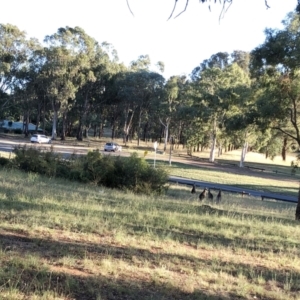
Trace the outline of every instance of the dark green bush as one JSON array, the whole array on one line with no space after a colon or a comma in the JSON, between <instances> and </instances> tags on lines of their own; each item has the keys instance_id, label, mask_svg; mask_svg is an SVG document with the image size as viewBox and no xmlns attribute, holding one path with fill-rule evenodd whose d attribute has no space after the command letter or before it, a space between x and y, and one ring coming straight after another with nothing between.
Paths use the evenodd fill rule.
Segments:
<instances>
[{"instance_id":1,"label":"dark green bush","mask_svg":"<svg viewBox=\"0 0 300 300\"><path fill-rule=\"evenodd\" d=\"M9 162L10 162L8 158L2 157L0 157L0 166L8 166Z\"/></svg>"},{"instance_id":2,"label":"dark green bush","mask_svg":"<svg viewBox=\"0 0 300 300\"><path fill-rule=\"evenodd\" d=\"M17 168L27 172L33 172L49 176L56 176L57 165L61 159L59 154L54 153L53 148L49 151L44 151L44 152L39 149L31 147L27 148L26 146L16 146L13 151L15 154L13 161L13 165Z\"/></svg>"},{"instance_id":3,"label":"dark green bush","mask_svg":"<svg viewBox=\"0 0 300 300\"><path fill-rule=\"evenodd\" d=\"M18 146L14 149L15 157L13 161L13 165L18 168L27 172L34 172L50 176L62 177L70 180L74 180L86 183L92 183L98 185L102 185L110 188L127 189L139 193L163 193L168 178L168 174L164 169L160 168L155 169L148 164L144 158L139 158L136 152L129 157L117 157L109 155L102 155L99 151L91 152L83 156L77 156L73 155L67 160L52 151L41 151L36 148L30 148Z\"/></svg>"},{"instance_id":4,"label":"dark green bush","mask_svg":"<svg viewBox=\"0 0 300 300\"><path fill-rule=\"evenodd\" d=\"M22 130L20 129L15 129L14 132L16 134L22 134Z\"/></svg>"}]
</instances>

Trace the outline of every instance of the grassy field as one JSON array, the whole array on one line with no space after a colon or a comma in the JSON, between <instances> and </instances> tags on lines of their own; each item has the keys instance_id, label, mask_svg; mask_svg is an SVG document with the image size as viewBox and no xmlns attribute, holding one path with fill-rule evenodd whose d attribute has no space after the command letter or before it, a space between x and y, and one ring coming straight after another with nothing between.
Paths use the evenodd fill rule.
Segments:
<instances>
[{"instance_id":1,"label":"grassy field","mask_svg":"<svg viewBox=\"0 0 300 300\"><path fill-rule=\"evenodd\" d=\"M244 173L238 168L229 171L225 169L211 168L210 170L209 166L195 165L191 165L184 163L172 162L172 166L168 168L171 175L176 176L214 183L226 184L228 185L267 192L268 191L283 194L297 196L299 185L298 176L288 176L281 174L263 174L256 172L248 172L247 169ZM159 161L155 164L167 166L168 165L164 162Z\"/></svg>"},{"instance_id":2,"label":"grassy field","mask_svg":"<svg viewBox=\"0 0 300 300\"><path fill-rule=\"evenodd\" d=\"M221 204L197 202L197 195L193 198L188 187L170 186L167 195L151 197L59 180L8 170L0 170L0 299L79 299L224 299L299 299L300 283L300 227L294 220L295 204L262 201L224 193Z\"/></svg>"}]
</instances>

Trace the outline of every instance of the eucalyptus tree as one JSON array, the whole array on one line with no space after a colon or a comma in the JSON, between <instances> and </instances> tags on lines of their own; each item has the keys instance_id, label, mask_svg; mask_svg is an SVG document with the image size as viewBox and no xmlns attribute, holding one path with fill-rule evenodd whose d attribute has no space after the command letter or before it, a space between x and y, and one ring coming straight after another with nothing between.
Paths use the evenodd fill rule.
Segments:
<instances>
[{"instance_id":1,"label":"eucalyptus tree","mask_svg":"<svg viewBox=\"0 0 300 300\"><path fill-rule=\"evenodd\" d=\"M139 145L142 119L146 114L153 100L160 95L163 88L164 80L163 76L155 72L152 72L146 69L135 69L123 73L122 76L118 76L117 85L117 97L122 108L123 112L123 136L125 144L128 141L129 133L133 125L135 115L137 120L137 131L138 143Z\"/></svg>"},{"instance_id":2,"label":"eucalyptus tree","mask_svg":"<svg viewBox=\"0 0 300 300\"><path fill-rule=\"evenodd\" d=\"M111 68L112 63L108 55L99 45L95 45L95 51L94 55L90 59L90 69L83 70L83 74L85 77L85 83L81 86L76 94L76 102L75 106L79 114L79 120L77 132L77 139L82 141L83 137L83 129L88 128L98 119L97 112L99 112L99 106L103 105L105 101L104 93L107 87L107 82L114 71L112 67Z\"/></svg>"},{"instance_id":3,"label":"eucalyptus tree","mask_svg":"<svg viewBox=\"0 0 300 300\"><path fill-rule=\"evenodd\" d=\"M257 103L258 119L264 127L269 127L278 131L296 142L299 150L300 144L300 124L299 120L300 116L300 57L299 53L300 41L300 21L298 13L291 13L284 21L285 28L280 30L267 29L265 32L266 38L264 43L252 51L252 57L251 70L254 77L258 78L257 85L258 94ZM296 219L300 220L300 189L299 194L298 205L296 211ZM299 12L299 4L296 11Z\"/></svg>"},{"instance_id":4,"label":"eucalyptus tree","mask_svg":"<svg viewBox=\"0 0 300 300\"><path fill-rule=\"evenodd\" d=\"M174 118L174 122L176 122L175 119L176 114L180 106L181 102L183 98L183 89L185 84L187 80L185 76L173 76L169 78L164 87L164 92L161 97L157 98L156 104L158 108L158 115L159 121L162 125L164 129L164 151L166 151L167 145L169 138L169 131L171 122Z\"/></svg>"},{"instance_id":5,"label":"eucalyptus tree","mask_svg":"<svg viewBox=\"0 0 300 300\"><path fill-rule=\"evenodd\" d=\"M0 112L3 113L7 109L13 105L13 101L14 97L12 97L16 88L20 88L22 84L22 78L21 74L28 68L28 60L30 57L32 50L30 45L34 43L32 39L27 40L25 33L15 26L10 24L0 24Z\"/></svg>"},{"instance_id":6,"label":"eucalyptus tree","mask_svg":"<svg viewBox=\"0 0 300 300\"><path fill-rule=\"evenodd\" d=\"M96 80L95 76L91 68L93 62L97 54L98 44L95 40L86 34L83 29L76 27L75 28L68 27L59 29L54 35L46 36L45 41L47 45L44 50L45 56L45 63L42 71L47 89L47 93L52 105L53 116L52 137L56 139L57 133L57 125L58 117L61 116L62 120L62 125L61 138L65 140L67 114L74 104L76 94L81 87L88 82L92 82Z\"/></svg>"},{"instance_id":7,"label":"eucalyptus tree","mask_svg":"<svg viewBox=\"0 0 300 300\"><path fill-rule=\"evenodd\" d=\"M300 23L299 16L295 13L289 15L284 22L285 28L281 30L274 30L270 29L266 30L266 39L264 43L252 51L251 69L253 77L257 78L256 84L257 96L257 103L258 119L262 126L266 128L269 127L282 133L296 142L299 149L300 145L300 124L299 120L300 110L300 57L299 53L300 41Z\"/></svg>"},{"instance_id":8,"label":"eucalyptus tree","mask_svg":"<svg viewBox=\"0 0 300 300\"><path fill-rule=\"evenodd\" d=\"M230 114L232 109L243 105L241 100L245 90L250 86L250 80L247 74L235 63L234 63L221 68L220 67L204 68L203 71L199 72L198 79L194 80L194 87L198 92L198 108L201 112L202 118L210 125L211 147L209 161L213 162L214 160L215 150L217 142L217 137L226 118Z\"/></svg>"}]
</instances>

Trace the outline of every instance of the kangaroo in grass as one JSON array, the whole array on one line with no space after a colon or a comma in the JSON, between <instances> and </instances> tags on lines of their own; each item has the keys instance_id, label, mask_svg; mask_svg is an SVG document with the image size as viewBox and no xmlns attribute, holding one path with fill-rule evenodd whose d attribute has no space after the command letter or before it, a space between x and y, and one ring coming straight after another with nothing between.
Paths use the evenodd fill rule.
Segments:
<instances>
[{"instance_id":1,"label":"kangaroo in grass","mask_svg":"<svg viewBox=\"0 0 300 300\"><path fill-rule=\"evenodd\" d=\"M207 195L208 199L213 201L214 196L213 195L210 190L209 188L208 190L208 194Z\"/></svg>"},{"instance_id":2,"label":"kangaroo in grass","mask_svg":"<svg viewBox=\"0 0 300 300\"><path fill-rule=\"evenodd\" d=\"M196 193L196 186L194 182L191 192L192 194Z\"/></svg>"},{"instance_id":3,"label":"kangaroo in grass","mask_svg":"<svg viewBox=\"0 0 300 300\"><path fill-rule=\"evenodd\" d=\"M219 190L219 192L217 196L216 195L216 200L218 204L221 200L222 196L221 190Z\"/></svg>"},{"instance_id":4,"label":"kangaroo in grass","mask_svg":"<svg viewBox=\"0 0 300 300\"><path fill-rule=\"evenodd\" d=\"M206 188L200 193L199 198L199 200L202 201L206 196L207 188Z\"/></svg>"}]
</instances>

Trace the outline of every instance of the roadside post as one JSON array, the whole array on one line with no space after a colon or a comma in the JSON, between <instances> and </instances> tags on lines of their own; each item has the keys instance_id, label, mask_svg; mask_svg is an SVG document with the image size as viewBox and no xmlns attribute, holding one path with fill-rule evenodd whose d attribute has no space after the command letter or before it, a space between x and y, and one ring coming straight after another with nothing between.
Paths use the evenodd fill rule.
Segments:
<instances>
[{"instance_id":1,"label":"roadside post","mask_svg":"<svg viewBox=\"0 0 300 300\"><path fill-rule=\"evenodd\" d=\"M155 151L154 162L154 167L155 169L156 157L157 143L157 142L156 140L153 145Z\"/></svg>"}]
</instances>

